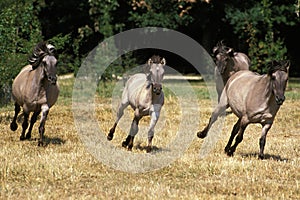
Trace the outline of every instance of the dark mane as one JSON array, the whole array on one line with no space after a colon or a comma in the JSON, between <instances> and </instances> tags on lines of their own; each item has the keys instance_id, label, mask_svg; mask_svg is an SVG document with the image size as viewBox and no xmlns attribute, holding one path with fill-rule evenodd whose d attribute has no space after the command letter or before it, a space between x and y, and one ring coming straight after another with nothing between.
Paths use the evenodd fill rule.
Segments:
<instances>
[{"instance_id":1,"label":"dark mane","mask_svg":"<svg viewBox=\"0 0 300 200\"><path fill-rule=\"evenodd\" d=\"M224 43L222 39L221 42L220 40L217 44L213 49L213 52L214 56L215 56L220 53L227 53L228 49L229 51L229 47L227 47Z\"/></svg>"},{"instance_id":2,"label":"dark mane","mask_svg":"<svg viewBox=\"0 0 300 200\"><path fill-rule=\"evenodd\" d=\"M44 57L48 55L50 56L54 56L54 53L55 49L53 45L48 44L45 42L41 42L37 44L28 60L29 64L32 65L32 68L35 69L40 65L40 63Z\"/></svg>"},{"instance_id":3,"label":"dark mane","mask_svg":"<svg viewBox=\"0 0 300 200\"><path fill-rule=\"evenodd\" d=\"M278 61L274 60L275 61L270 62L267 68L268 68L268 74L270 75L275 72L279 70L281 71L288 72L288 68L290 63L289 60L282 60Z\"/></svg>"}]
</instances>

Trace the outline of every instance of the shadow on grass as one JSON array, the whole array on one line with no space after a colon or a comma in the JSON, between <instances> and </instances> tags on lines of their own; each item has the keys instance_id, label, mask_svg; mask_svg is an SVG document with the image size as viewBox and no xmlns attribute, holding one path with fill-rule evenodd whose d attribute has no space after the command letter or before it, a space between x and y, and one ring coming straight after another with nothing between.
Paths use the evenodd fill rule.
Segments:
<instances>
[{"instance_id":1,"label":"shadow on grass","mask_svg":"<svg viewBox=\"0 0 300 200\"><path fill-rule=\"evenodd\" d=\"M52 138L45 136L44 137L44 142L43 146L45 147L49 145L50 144L57 145L61 145L65 144L66 141L60 138L56 137L52 137ZM30 140L34 141L38 141L40 139L38 138L34 138Z\"/></svg>"},{"instance_id":2,"label":"shadow on grass","mask_svg":"<svg viewBox=\"0 0 300 200\"><path fill-rule=\"evenodd\" d=\"M283 162L287 162L288 160L287 158L283 158L279 155L264 154L264 156L263 160L271 160ZM240 155L243 157L250 158L250 157L254 157L259 158L259 153L245 153Z\"/></svg>"},{"instance_id":3,"label":"shadow on grass","mask_svg":"<svg viewBox=\"0 0 300 200\"><path fill-rule=\"evenodd\" d=\"M156 146L152 146L152 149L150 153L154 154L165 151L171 151L168 149L160 148ZM144 151L146 154L147 146L142 146L141 143L137 143L139 144L136 144L135 148L141 151Z\"/></svg>"}]
</instances>

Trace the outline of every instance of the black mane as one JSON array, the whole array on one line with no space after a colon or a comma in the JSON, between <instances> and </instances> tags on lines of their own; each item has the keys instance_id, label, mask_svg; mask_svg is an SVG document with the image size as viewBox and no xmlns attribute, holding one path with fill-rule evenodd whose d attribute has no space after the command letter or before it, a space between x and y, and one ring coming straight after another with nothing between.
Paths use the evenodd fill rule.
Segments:
<instances>
[{"instance_id":1,"label":"black mane","mask_svg":"<svg viewBox=\"0 0 300 200\"><path fill-rule=\"evenodd\" d=\"M162 61L162 57L161 57L157 55L153 55L151 58L152 62L158 64Z\"/></svg>"},{"instance_id":2,"label":"black mane","mask_svg":"<svg viewBox=\"0 0 300 200\"><path fill-rule=\"evenodd\" d=\"M275 72L279 70L281 71L288 72L288 68L290 64L289 60L283 60L277 61L276 60L272 61L270 64L269 62L268 69L268 74L271 75Z\"/></svg>"},{"instance_id":3,"label":"black mane","mask_svg":"<svg viewBox=\"0 0 300 200\"><path fill-rule=\"evenodd\" d=\"M35 47L33 51L31 56L29 57L28 61L30 65L32 65L33 70L37 68L42 60L46 55L53 56L54 56L54 52L55 50L54 46L50 45L43 41L43 42L38 43Z\"/></svg>"},{"instance_id":4,"label":"black mane","mask_svg":"<svg viewBox=\"0 0 300 200\"><path fill-rule=\"evenodd\" d=\"M214 57L215 56L220 53L225 54L227 53L230 48L225 45L223 41L223 39L221 42L220 40L214 48L213 53Z\"/></svg>"}]
</instances>

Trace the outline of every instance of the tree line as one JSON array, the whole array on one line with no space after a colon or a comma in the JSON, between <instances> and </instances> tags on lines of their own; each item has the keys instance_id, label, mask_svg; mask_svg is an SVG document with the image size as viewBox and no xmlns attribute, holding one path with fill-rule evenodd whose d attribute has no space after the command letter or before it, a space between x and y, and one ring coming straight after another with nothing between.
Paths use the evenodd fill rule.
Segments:
<instances>
[{"instance_id":1,"label":"tree line","mask_svg":"<svg viewBox=\"0 0 300 200\"><path fill-rule=\"evenodd\" d=\"M252 62L252 70L262 73L266 70L266 63L274 59L290 59L292 63L291 76L300 76L300 70L296 68L300 63L297 53L300 32L299 13L299 0L289 0L285 1L275 0L264 0L260 1L252 0L245 1L241 0L226 0L222 1L212 0L93 0L86 1L78 0L1 0L0 5L0 92L1 102L8 101L12 80L27 62L27 58L34 45L40 41L46 40L54 44L59 55L58 73L63 74L77 71L82 61L93 48L106 38L120 32L134 28L152 26L168 28L179 31L191 37L201 44L209 53L215 44L221 40L234 49L248 54ZM121 69L113 68L117 72L122 73L122 67L144 62L145 56L150 56L151 50L141 52L132 52L122 58ZM195 72L194 68L183 61L179 63L170 66L187 73ZM171 58L175 55L166 54Z\"/></svg>"}]
</instances>

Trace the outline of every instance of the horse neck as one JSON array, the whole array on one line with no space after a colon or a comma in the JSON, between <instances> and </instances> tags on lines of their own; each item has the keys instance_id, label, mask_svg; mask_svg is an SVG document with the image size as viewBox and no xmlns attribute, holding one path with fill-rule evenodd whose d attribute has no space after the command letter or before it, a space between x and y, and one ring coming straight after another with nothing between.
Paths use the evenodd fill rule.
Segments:
<instances>
[{"instance_id":1,"label":"horse neck","mask_svg":"<svg viewBox=\"0 0 300 200\"><path fill-rule=\"evenodd\" d=\"M225 70L222 75L222 78L225 85L227 81L228 81L229 77L235 73L235 69L234 68L235 62L234 58L231 58L231 60L229 64L228 62Z\"/></svg>"},{"instance_id":2,"label":"horse neck","mask_svg":"<svg viewBox=\"0 0 300 200\"><path fill-rule=\"evenodd\" d=\"M149 81L148 80L146 84L147 86L146 85L147 91L147 96L149 96L149 100L150 98L153 103L153 101L157 101L161 95L156 95L153 91L153 84Z\"/></svg>"},{"instance_id":3,"label":"horse neck","mask_svg":"<svg viewBox=\"0 0 300 200\"><path fill-rule=\"evenodd\" d=\"M262 89L262 91L260 91L263 96L268 99L269 102L273 97L274 99L274 95L272 89L271 77L268 75L263 75L261 79L261 85L265 86Z\"/></svg>"},{"instance_id":4,"label":"horse neck","mask_svg":"<svg viewBox=\"0 0 300 200\"><path fill-rule=\"evenodd\" d=\"M44 71L42 67L40 66L38 67L34 70L33 78L34 76L33 80L32 89L36 91L35 93L38 97L41 93L41 92L47 88L49 83L48 82L44 74Z\"/></svg>"}]
</instances>

